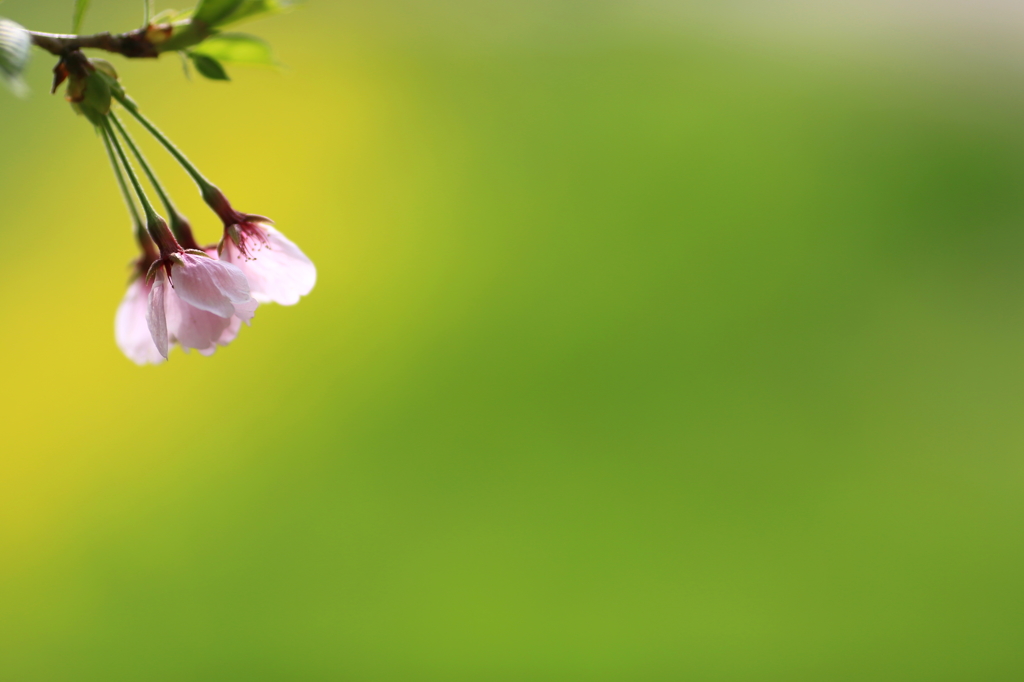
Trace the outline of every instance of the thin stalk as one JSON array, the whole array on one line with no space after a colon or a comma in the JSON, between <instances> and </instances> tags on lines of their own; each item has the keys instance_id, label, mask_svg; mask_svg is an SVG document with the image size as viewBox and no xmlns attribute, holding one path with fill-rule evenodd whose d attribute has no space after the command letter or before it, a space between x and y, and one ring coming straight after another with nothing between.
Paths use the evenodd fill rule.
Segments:
<instances>
[{"instance_id":1,"label":"thin stalk","mask_svg":"<svg viewBox=\"0 0 1024 682\"><path fill-rule=\"evenodd\" d=\"M120 134L137 159L158 195L168 214L170 228L176 239L187 249L196 249L200 248L194 237L189 221L178 211L156 176L154 171L117 116L112 111L108 117Z\"/></svg>"},{"instance_id":2,"label":"thin stalk","mask_svg":"<svg viewBox=\"0 0 1024 682\"><path fill-rule=\"evenodd\" d=\"M109 118L139 163L165 208L173 225L180 216L176 208L156 176L152 168L145 158L116 115L111 112Z\"/></svg>"},{"instance_id":3,"label":"thin stalk","mask_svg":"<svg viewBox=\"0 0 1024 682\"><path fill-rule=\"evenodd\" d=\"M134 200L131 195L126 182L123 171L112 147L105 128L103 134L104 145L123 199L131 216L136 236L145 236L145 227Z\"/></svg>"},{"instance_id":4,"label":"thin stalk","mask_svg":"<svg viewBox=\"0 0 1024 682\"><path fill-rule=\"evenodd\" d=\"M137 175L131 165L129 160L116 136L115 136L109 120L104 119L104 130L116 152L141 204L146 215L147 221L152 221L159 217L144 190Z\"/></svg>"},{"instance_id":5,"label":"thin stalk","mask_svg":"<svg viewBox=\"0 0 1024 682\"><path fill-rule=\"evenodd\" d=\"M195 166L158 128L137 110L133 103L124 101L119 97L118 99L143 127L147 129L182 166L204 193L215 187L203 176Z\"/></svg>"},{"instance_id":6,"label":"thin stalk","mask_svg":"<svg viewBox=\"0 0 1024 682\"><path fill-rule=\"evenodd\" d=\"M172 247L174 240L161 217L156 213L155 209L146 194L123 148L115 135L109 119L105 117L103 121L103 126L139 199L147 218L147 228L152 238L160 246L162 253L166 247Z\"/></svg>"}]
</instances>

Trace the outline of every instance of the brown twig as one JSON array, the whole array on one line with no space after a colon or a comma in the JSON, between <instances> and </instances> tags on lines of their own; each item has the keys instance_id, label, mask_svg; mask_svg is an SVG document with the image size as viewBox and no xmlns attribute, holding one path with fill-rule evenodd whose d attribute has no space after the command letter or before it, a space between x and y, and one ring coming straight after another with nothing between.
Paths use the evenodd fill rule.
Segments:
<instances>
[{"instance_id":1,"label":"brown twig","mask_svg":"<svg viewBox=\"0 0 1024 682\"><path fill-rule=\"evenodd\" d=\"M55 55L60 56L72 51L84 48L99 49L133 58L150 57L157 57L159 53L154 44L148 39L146 29L138 29L131 32L116 35L106 32L87 36L67 35L29 32L33 44Z\"/></svg>"},{"instance_id":2,"label":"brown twig","mask_svg":"<svg viewBox=\"0 0 1024 682\"><path fill-rule=\"evenodd\" d=\"M145 27L121 34L113 34L106 32L84 36L64 34L54 34L28 31L33 44L57 56L62 56L76 50L85 49L98 49L122 55L129 58L156 58L163 52L172 49L181 49L200 42L211 33L202 22L185 21L173 24L164 24Z\"/></svg>"}]
</instances>

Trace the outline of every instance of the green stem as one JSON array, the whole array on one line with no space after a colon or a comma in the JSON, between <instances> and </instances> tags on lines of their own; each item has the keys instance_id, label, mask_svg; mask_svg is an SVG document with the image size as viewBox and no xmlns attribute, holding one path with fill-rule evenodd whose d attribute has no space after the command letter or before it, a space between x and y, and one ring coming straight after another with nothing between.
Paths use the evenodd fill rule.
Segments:
<instances>
[{"instance_id":1,"label":"green stem","mask_svg":"<svg viewBox=\"0 0 1024 682\"><path fill-rule=\"evenodd\" d=\"M133 222L135 233L138 238L145 237L145 227L134 200L131 195L125 180L123 171L112 147L106 131L107 130L103 130L103 141L123 199L129 211Z\"/></svg>"},{"instance_id":2,"label":"green stem","mask_svg":"<svg viewBox=\"0 0 1024 682\"><path fill-rule=\"evenodd\" d=\"M143 208L146 215L147 221L152 221L159 217L145 192L120 143L114 133L109 120L104 118L104 130L107 134L109 140L114 148Z\"/></svg>"},{"instance_id":3,"label":"green stem","mask_svg":"<svg viewBox=\"0 0 1024 682\"><path fill-rule=\"evenodd\" d=\"M135 104L115 94L119 101L138 121L142 126L146 128L183 167L204 193L214 187L175 145L152 123L138 111Z\"/></svg>"},{"instance_id":4,"label":"green stem","mask_svg":"<svg viewBox=\"0 0 1024 682\"><path fill-rule=\"evenodd\" d=\"M114 132L108 117L103 117L103 127L141 203L147 219L147 228L152 238L160 248L162 252L176 248L174 239L163 220L156 212L145 192L130 162Z\"/></svg>"},{"instance_id":5,"label":"green stem","mask_svg":"<svg viewBox=\"0 0 1024 682\"><path fill-rule=\"evenodd\" d=\"M139 163L168 213L172 225L180 221L180 215L173 203L156 176L152 168L145 158L116 115L111 112L109 118Z\"/></svg>"}]
</instances>

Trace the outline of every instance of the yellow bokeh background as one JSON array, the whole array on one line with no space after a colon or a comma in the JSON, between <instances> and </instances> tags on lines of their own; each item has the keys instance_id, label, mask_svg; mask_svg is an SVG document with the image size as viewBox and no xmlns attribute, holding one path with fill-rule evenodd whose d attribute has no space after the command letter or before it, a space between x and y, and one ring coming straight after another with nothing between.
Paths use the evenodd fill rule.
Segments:
<instances>
[{"instance_id":1,"label":"yellow bokeh background","mask_svg":"<svg viewBox=\"0 0 1024 682\"><path fill-rule=\"evenodd\" d=\"M318 286L296 307L263 306L237 340L208 359L176 350L162 367L134 367L113 344L113 319L134 255L131 228L97 136L48 86L52 57L36 49L25 101L0 93L0 680L945 680L1014 679L1024 671L1020 540L1024 525L1024 229L1024 64L1009 8L988 2L989 21L972 22L951 3L867 3L845 9L810 2L691 4L653 2L310 1L298 12L240 27L271 41L284 69L230 67L231 84L185 78L177 56L133 61L111 56L131 97L243 211L267 215L318 264ZM219 228L188 179L137 126L129 124L203 242L217 240ZM6 0L0 13L36 31L67 31L71 2ZM140 2L94 0L84 30L129 30L141 20Z\"/></svg>"}]
</instances>

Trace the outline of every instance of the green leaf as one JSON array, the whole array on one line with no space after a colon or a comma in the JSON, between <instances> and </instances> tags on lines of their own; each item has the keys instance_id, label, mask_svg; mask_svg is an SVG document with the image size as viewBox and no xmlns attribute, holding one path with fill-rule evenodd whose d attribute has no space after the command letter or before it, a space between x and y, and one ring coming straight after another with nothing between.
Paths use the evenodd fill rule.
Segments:
<instances>
[{"instance_id":1,"label":"green leaf","mask_svg":"<svg viewBox=\"0 0 1024 682\"><path fill-rule=\"evenodd\" d=\"M80 32L83 19L90 4L91 0L76 0L74 8L72 27L72 33L77 34Z\"/></svg>"},{"instance_id":2,"label":"green leaf","mask_svg":"<svg viewBox=\"0 0 1024 682\"><path fill-rule=\"evenodd\" d=\"M216 35L204 41L192 50L192 54L203 55L224 63L277 66L270 44L265 41L254 36L237 33L225 33Z\"/></svg>"},{"instance_id":3,"label":"green leaf","mask_svg":"<svg viewBox=\"0 0 1024 682\"><path fill-rule=\"evenodd\" d=\"M255 19L265 15L285 13L301 4L304 0L201 0L191 17L191 21L179 25L171 38L158 46L158 52L186 50L195 46L210 38L225 26L245 20Z\"/></svg>"},{"instance_id":4,"label":"green leaf","mask_svg":"<svg viewBox=\"0 0 1024 682\"><path fill-rule=\"evenodd\" d=\"M144 8L144 26L149 26L151 22L152 8L152 0L143 0Z\"/></svg>"},{"instance_id":5,"label":"green leaf","mask_svg":"<svg viewBox=\"0 0 1024 682\"><path fill-rule=\"evenodd\" d=\"M228 81L230 79L223 66L216 59L200 54L191 53L190 56L197 71L208 79Z\"/></svg>"},{"instance_id":6,"label":"green leaf","mask_svg":"<svg viewBox=\"0 0 1024 682\"><path fill-rule=\"evenodd\" d=\"M219 24L221 27L247 20L257 19L264 15L281 14L291 11L300 4L303 0L244 0L236 9Z\"/></svg>"},{"instance_id":7,"label":"green leaf","mask_svg":"<svg viewBox=\"0 0 1024 682\"><path fill-rule=\"evenodd\" d=\"M28 91L21 76L28 63L31 49L31 39L27 31L17 23L0 17L0 77L16 95L22 96Z\"/></svg>"},{"instance_id":8,"label":"green leaf","mask_svg":"<svg viewBox=\"0 0 1024 682\"><path fill-rule=\"evenodd\" d=\"M192 20L204 23L211 29L248 0L200 0Z\"/></svg>"},{"instance_id":9,"label":"green leaf","mask_svg":"<svg viewBox=\"0 0 1024 682\"><path fill-rule=\"evenodd\" d=\"M258 18L263 15L280 14L289 11L299 4L301 0L202 0L195 13L194 19L202 22L211 28L219 28L245 20Z\"/></svg>"},{"instance_id":10,"label":"green leaf","mask_svg":"<svg viewBox=\"0 0 1024 682\"><path fill-rule=\"evenodd\" d=\"M151 20L153 24L173 23L182 20L191 18L193 15L193 10L190 9L181 11L172 9L166 9L153 16Z\"/></svg>"}]
</instances>

